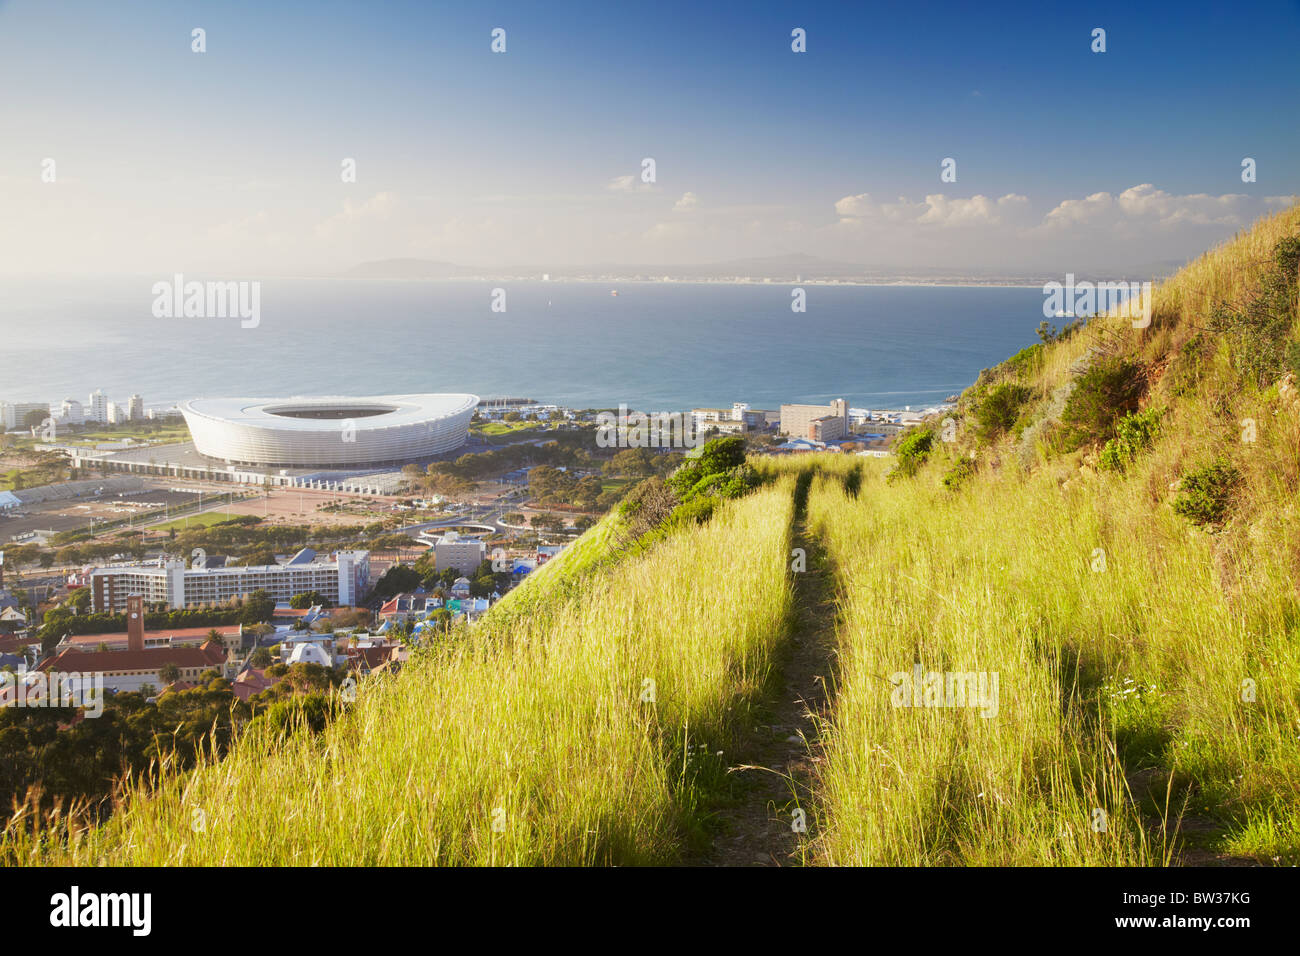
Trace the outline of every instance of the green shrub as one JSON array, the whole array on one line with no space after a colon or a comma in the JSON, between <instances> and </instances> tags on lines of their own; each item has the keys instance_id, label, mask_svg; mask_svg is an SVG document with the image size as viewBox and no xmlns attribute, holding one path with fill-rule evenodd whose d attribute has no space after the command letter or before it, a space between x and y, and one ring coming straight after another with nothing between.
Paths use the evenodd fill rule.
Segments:
<instances>
[{"instance_id":1,"label":"green shrub","mask_svg":"<svg viewBox=\"0 0 1300 956\"><path fill-rule=\"evenodd\" d=\"M942 478L942 484L950 490L957 491L976 471L974 462L970 458L962 457L956 460Z\"/></svg>"},{"instance_id":2,"label":"green shrub","mask_svg":"<svg viewBox=\"0 0 1300 956\"><path fill-rule=\"evenodd\" d=\"M1117 419L1136 410L1145 388L1145 374L1142 364L1120 357L1111 357L1098 360L1081 374L1067 400L1061 416L1063 428L1063 450L1069 451L1086 444L1102 442L1112 437Z\"/></svg>"},{"instance_id":3,"label":"green shrub","mask_svg":"<svg viewBox=\"0 0 1300 956\"><path fill-rule=\"evenodd\" d=\"M932 450L934 438L933 430L928 427L921 427L906 432L894 447L896 465L886 478L890 481L914 476L928 458Z\"/></svg>"},{"instance_id":4,"label":"green shrub","mask_svg":"<svg viewBox=\"0 0 1300 956\"><path fill-rule=\"evenodd\" d=\"M1017 383L1003 382L989 390L973 411L977 435L983 440L991 442L1012 428L1020 413L1021 407L1031 398L1032 390L1028 387Z\"/></svg>"},{"instance_id":5,"label":"green shrub","mask_svg":"<svg viewBox=\"0 0 1300 956\"><path fill-rule=\"evenodd\" d=\"M1231 505L1233 491L1240 479L1239 471L1228 459L1221 457L1213 462L1186 474L1181 481L1179 492L1173 504L1173 511L1197 524L1214 526L1222 523Z\"/></svg>"},{"instance_id":6,"label":"green shrub","mask_svg":"<svg viewBox=\"0 0 1300 956\"><path fill-rule=\"evenodd\" d=\"M700 449L698 455L689 456L668 480L669 488L682 500L686 500L694 488L701 480L718 473L729 472L745 463L745 440L739 436L712 439Z\"/></svg>"},{"instance_id":7,"label":"green shrub","mask_svg":"<svg viewBox=\"0 0 1300 956\"><path fill-rule=\"evenodd\" d=\"M1242 377L1260 387L1264 387L1277 378L1299 357L1289 334L1296 318L1297 269L1300 264L1300 237L1287 237L1274 246L1272 267L1263 275L1258 289L1243 309L1221 304L1212 310L1207 324L1210 330L1223 336L1231 344L1233 365Z\"/></svg>"},{"instance_id":8,"label":"green shrub","mask_svg":"<svg viewBox=\"0 0 1300 956\"><path fill-rule=\"evenodd\" d=\"M1044 353L1044 344L1040 343L1023 349L1006 360L1003 364L1005 371L1017 377L1023 378L1037 371L1041 366Z\"/></svg>"},{"instance_id":9,"label":"green shrub","mask_svg":"<svg viewBox=\"0 0 1300 956\"><path fill-rule=\"evenodd\" d=\"M1139 453L1150 445L1158 433L1164 410L1152 407L1142 412L1128 414L1116 424L1116 436L1107 442L1100 456L1100 466L1104 469L1123 472Z\"/></svg>"}]
</instances>

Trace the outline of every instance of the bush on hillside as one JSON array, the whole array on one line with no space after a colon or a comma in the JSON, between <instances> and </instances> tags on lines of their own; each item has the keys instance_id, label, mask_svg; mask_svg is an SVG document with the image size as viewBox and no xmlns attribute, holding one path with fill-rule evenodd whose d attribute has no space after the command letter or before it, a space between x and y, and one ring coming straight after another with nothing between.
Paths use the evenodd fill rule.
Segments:
<instances>
[{"instance_id":1,"label":"bush on hillside","mask_svg":"<svg viewBox=\"0 0 1300 956\"><path fill-rule=\"evenodd\" d=\"M662 477L654 476L637 483L619 506L619 514L626 522L629 534L635 539L661 524L677 505L677 499Z\"/></svg>"},{"instance_id":2,"label":"bush on hillside","mask_svg":"<svg viewBox=\"0 0 1300 956\"><path fill-rule=\"evenodd\" d=\"M688 457L669 479L668 484L680 500L687 500L698 483L714 475L729 472L745 463L745 440L737 436L710 440L695 457Z\"/></svg>"},{"instance_id":3,"label":"bush on hillside","mask_svg":"<svg viewBox=\"0 0 1300 956\"><path fill-rule=\"evenodd\" d=\"M1296 316L1297 270L1300 266L1300 237L1287 237L1274 246L1272 267L1264 274L1257 291L1241 310L1225 304L1216 305L1209 318L1208 327L1228 340L1231 346L1233 365L1242 377L1262 388L1279 377L1299 358L1290 336Z\"/></svg>"},{"instance_id":4,"label":"bush on hillside","mask_svg":"<svg viewBox=\"0 0 1300 956\"><path fill-rule=\"evenodd\" d=\"M1019 416L1022 407L1032 395L1032 390L1028 387L1017 383L1003 382L992 388L974 408L973 415L976 425L976 433L983 441L993 441L1011 429Z\"/></svg>"},{"instance_id":5,"label":"bush on hillside","mask_svg":"<svg viewBox=\"0 0 1300 956\"><path fill-rule=\"evenodd\" d=\"M1145 388L1145 373L1141 364L1119 356L1100 359L1079 376L1062 412L1063 450L1069 451L1084 445L1105 441L1113 435L1116 420L1136 410Z\"/></svg>"},{"instance_id":6,"label":"bush on hillside","mask_svg":"<svg viewBox=\"0 0 1300 956\"><path fill-rule=\"evenodd\" d=\"M934 433L930 427L921 427L909 431L899 440L894 449L896 464L887 477L890 482L914 476L927 459L933 449Z\"/></svg>"},{"instance_id":7,"label":"bush on hillside","mask_svg":"<svg viewBox=\"0 0 1300 956\"><path fill-rule=\"evenodd\" d=\"M761 477L745 460L745 440L735 436L711 440L693 456L689 456L666 481L656 476L643 480L628 495L620 507L620 513L627 523L628 531L634 541L657 529L662 535L683 524L704 522L711 516L718 501L744 496L761 483Z\"/></svg>"},{"instance_id":8,"label":"bush on hillside","mask_svg":"<svg viewBox=\"0 0 1300 956\"><path fill-rule=\"evenodd\" d=\"M975 474L976 470L974 461L967 457L957 458L941 480L944 487L952 491L956 491L970 478Z\"/></svg>"},{"instance_id":9,"label":"bush on hillside","mask_svg":"<svg viewBox=\"0 0 1300 956\"><path fill-rule=\"evenodd\" d=\"M1037 371L1041 367L1044 354L1044 343L1039 343L1025 348L1009 358L1002 365L1008 373L1020 378L1026 377Z\"/></svg>"},{"instance_id":10,"label":"bush on hillside","mask_svg":"<svg viewBox=\"0 0 1300 956\"><path fill-rule=\"evenodd\" d=\"M1224 521L1230 508L1234 489L1240 479L1240 472L1228 459L1221 457L1213 462L1186 474L1181 481L1178 495L1173 503L1173 511L1199 525L1216 527Z\"/></svg>"},{"instance_id":11,"label":"bush on hillside","mask_svg":"<svg viewBox=\"0 0 1300 956\"><path fill-rule=\"evenodd\" d=\"M1142 412L1128 414L1117 423L1115 437L1107 442L1101 453L1099 463L1103 469L1123 472L1140 452L1149 446L1159 432L1160 422L1164 413L1163 409L1150 408Z\"/></svg>"}]
</instances>

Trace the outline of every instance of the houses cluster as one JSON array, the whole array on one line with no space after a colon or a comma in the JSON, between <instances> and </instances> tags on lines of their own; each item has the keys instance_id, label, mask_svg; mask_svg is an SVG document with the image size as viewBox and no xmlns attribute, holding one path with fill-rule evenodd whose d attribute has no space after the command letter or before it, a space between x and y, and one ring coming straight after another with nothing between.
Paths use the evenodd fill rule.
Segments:
<instances>
[{"instance_id":1,"label":"houses cluster","mask_svg":"<svg viewBox=\"0 0 1300 956\"><path fill-rule=\"evenodd\" d=\"M456 580L444 598L422 588L396 595L382 605L378 613L380 623L376 630L377 635L391 634L402 628L408 628L412 637L418 640L426 628L462 619L471 622L480 618L501 595L495 591L490 597L471 597L469 578L461 577ZM445 610L445 615L437 613Z\"/></svg>"},{"instance_id":2,"label":"houses cluster","mask_svg":"<svg viewBox=\"0 0 1300 956\"><path fill-rule=\"evenodd\" d=\"M308 663L365 674L400 666L409 651L404 645L364 628L347 632L333 630L333 617L345 615L357 616L357 609L291 608L286 603L276 607L268 627L247 628L242 625L146 629L144 596L131 595L126 604L127 629L123 632L68 634L36 664L39 649L25 632L0 636L0 665L14 673L6 685L12 695L17 682L24 684L23 700L39 699L42 688L73 675L104 693L139 692L157 696L202 686L214 676L228 680L235 695L244 701L276 684L285 674L268 672L274 664ZM258 648L266 648L267 654L257 655ZM0 698L0 707L13 702Z\"/></svg>"},{"instance_id":3,"label":"houses cluster","mask_svg":"<svg viewBox=\"0 0 1300 956\"><path fill-rule=\"evenodd\" d=\"M500 421L508 414L513 412L525 417L531 417L541 421L574 421L578 414L573 410L553 404L538 403L528 399L506 398L502 399L481 399L476 410L480 421Z\"/></svg>"}]
</instances>

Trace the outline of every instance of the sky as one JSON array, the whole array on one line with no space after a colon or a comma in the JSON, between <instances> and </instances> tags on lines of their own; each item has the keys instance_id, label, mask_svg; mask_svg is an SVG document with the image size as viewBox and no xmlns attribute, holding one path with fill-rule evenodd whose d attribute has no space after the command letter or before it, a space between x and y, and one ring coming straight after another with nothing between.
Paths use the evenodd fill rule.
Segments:
<instances>
[{"instance_id":1,"label":"sky","mask_svg":"<svg viewBox=\"0 0 1300 956\"><path fill-rule=\"evenodd\" d=\"M1184 261L1299 195L1300 2L1133 4L604 3L256 2L0 0L0 274L331 274L368 260L411 256L487 268L603 264L691 264L800 253L879 268L1039 274L1137 268ZM806 52L792 50L795 29L805 31ZM504 30L505 52L492 52L495 29ZM1105 30L1105 52L1093 52L1095 29ZM955 181L942 180L943 160L954 160ZM1254 160L1255 182L1242 181L1246 158ZM654 159L654 182L642 181L646 158ZM193 30L203 29L204 52L195 52Z\"/></svg>"}]
</instances>

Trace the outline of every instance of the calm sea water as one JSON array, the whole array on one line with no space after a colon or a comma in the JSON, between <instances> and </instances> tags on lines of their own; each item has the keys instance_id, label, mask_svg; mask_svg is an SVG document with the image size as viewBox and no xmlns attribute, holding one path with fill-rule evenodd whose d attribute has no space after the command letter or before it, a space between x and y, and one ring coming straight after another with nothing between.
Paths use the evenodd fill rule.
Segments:
<instances>
[{"instance_id":1,"label":"calm sea water","mask_svg":"<svg viewBox=\"0 0 1300 956\"><path fill-rule=\"evenodd\" d=\"M260 326L242 330L237 319L157 319L151 315L153 277L87 281L25 280L0 282L0 398L17 401L79 399L97 387L122 404L135 391L151 404L202 396L269 396L464 391L486 396L514 395L579 407L618 405L661 411L745 400L758 408L844 397L856 406L891 407L931 405L969 385L982 370L1036 340L1035 328L1042 319L1042 292L1024 288L807 286L807 312L792 313L789 285L622 283L613 298L608 284L539 282L422 282L302 279L262 279ZM490 311L491 289L505 287L507 312Z\"/></svg>"}]
</instances>

